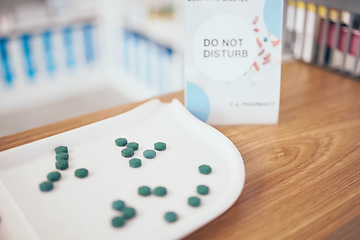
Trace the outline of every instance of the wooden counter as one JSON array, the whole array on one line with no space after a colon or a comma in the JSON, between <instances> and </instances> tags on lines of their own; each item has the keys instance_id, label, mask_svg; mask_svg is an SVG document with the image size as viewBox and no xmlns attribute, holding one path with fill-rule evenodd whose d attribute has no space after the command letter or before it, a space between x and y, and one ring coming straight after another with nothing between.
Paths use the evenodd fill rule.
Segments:
<instances>
[{"instance_id":1,"label":"wooden counter","mask_svg":"<svg viewBox=\"0 0 360 240\"><path fill-rule=\"evenodd\" d=\"M216 127L237 146L245 162L246 178L244 189L236 203L225 213L185 239L324 239L360 239L360 82L314 67L295 62L283 64L281 95L280 120L278 125L268 126L230 126ZM14 147L120 114L140 104L132 103L20 133L0 138L0 151ZM178 98L183 102L183 91L160 97L165 101L169 101L173 98Z\"/></svg>"}]
</instances>

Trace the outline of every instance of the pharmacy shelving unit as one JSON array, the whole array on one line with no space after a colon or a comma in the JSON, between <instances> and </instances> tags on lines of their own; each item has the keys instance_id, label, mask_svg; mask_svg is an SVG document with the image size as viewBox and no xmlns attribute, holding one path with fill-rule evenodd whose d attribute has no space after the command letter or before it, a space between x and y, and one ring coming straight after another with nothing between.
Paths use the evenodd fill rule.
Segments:
<instances>
[{"instance_id":1,"label":"pharmacy shelving unit","mask_svg":"<svg viewBox=\"0 0 360 240\"><path fill-rule=\"evenodd\" d=\"M140 100L178 90L183 89L182 62L182 28L176 34L174 30L179 29L179 20L165 19L154 21L147 21L148 10L147 5L135 0L143 13L142 20L135 24L124 17L128 11L130 3L123 0L86 1L82 0L71 1L33 0L29 1L17 0L13 1L9 0L10 4L1 7L0 16L0 108L1 114L64 99L101 88L110 87L115 89L128 101ZM165 3L172 4L173 0Z\"/></svg>"},{"instance_id":2,"label":"pharmacy shelving unit","mask_svg":"<svg viewBox=\"0 0 360 240\"><path fill-rule=\"evenodd\" d=\"M356 0L345 0L341 1L333 0L286 0L285 13L285 25L284 46L285 50L292 52L293 56L298 59L308 63L317 65L357 79L360 79L360 63L359 59L360 51L359 25L360 19L360 3Z\"/></svg>"},{"instance_id":3,"label":"pharmacy shelving unit","mask_svg":"<svg viewBox=\"0 0 360 240\"><path fill-rule=\"evenodd\" d=\"M121 18L117 17L119 14L113 14L114 18L108 21L117 23L116 30L117 36L111 37L119 42L110 44L117 47L117 54L113 55L114 59L110 62L117 64L112 67L110 71L115 84L124 95L131 99L135 96L141 96L147 98L183 89L184 82L183 77L184 22L184 9L183 2L174 0L166 1L156 1L152 2L140 0L134 0L122 9ZM154 9L161 12L161 8L171 8L170 13L166 14L168 16L159 16L155 17L150 14ZM122 82L116 82L117 76L121 76Z\"/></svg>"},{"instance_id":4,"label":"pharmacy shelving unit","mask_svg":"<svg viewBox=\"0 0 360 240\"><path fill-rule=\"evenodd\" d=\"M8 11L14 10L11 17L1 17L0 46L0 100L0 112L18 111L24 108L36 106L40 104L59 100L97 88L103 84L100 80L104 72L102 59L101 32L101 14L95 11L95 4L81 11L71 11L61 14L56 14L44 8L44 1L39 4L31 4L16 6Z\"/></svg>"}]
</instances>

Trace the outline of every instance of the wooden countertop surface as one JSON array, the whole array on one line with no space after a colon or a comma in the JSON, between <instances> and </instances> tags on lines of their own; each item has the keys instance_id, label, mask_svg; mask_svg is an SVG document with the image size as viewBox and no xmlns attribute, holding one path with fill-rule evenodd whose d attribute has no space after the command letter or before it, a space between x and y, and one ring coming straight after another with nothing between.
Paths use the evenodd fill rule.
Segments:
<instances>
[{"instance_id":1,"label":"wooden countertop surface","mask_svg":"<svg viewBox=\"0 0 360 240\"><path fill-rule=\"evenodd\" d=\"M270 126L222 126L216 128L227 136L236 146L244 159L246 174L245 186L241 195L235 204L224 214L190 235L185 239L339 239L360 239L360 82L321 69L297 62L283 64L282 75L280 116L279 124ZM21 145L111 117L129 110L142 103L131 103L20 133L0 138L0 151ZM163 101L170 101L173 97L183 101L183 91L160 97Z\"/></svg>"}]
</instances>

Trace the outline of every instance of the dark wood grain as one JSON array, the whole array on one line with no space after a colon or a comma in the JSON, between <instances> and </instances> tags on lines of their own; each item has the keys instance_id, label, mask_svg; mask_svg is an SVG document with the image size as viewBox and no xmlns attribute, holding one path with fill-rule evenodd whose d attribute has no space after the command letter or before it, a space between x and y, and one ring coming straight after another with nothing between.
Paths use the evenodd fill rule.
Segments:
<instances>
[{"instance_id":1,"label":"dark wood grain","mask_svg":"<svg viewBox=\"0 0 360 240\"><path fill-rule=\"evenodd\" d=\"M344 239L359 239L360 199L360 82L314 67L299 62L283 64L282 77L280 117L279 125L264 126L215 126L236 145L244 160L246 172L246 180L244 190L234 206L218 218L188 236L186 240L199 239ZM120 114L140 104L141 102L121 106L9 136L0 138L0 150L4 150L47 137ZM160 97L163 101L170 101L173 97L183 101L183 91Z\"/></svg>"}]
</instances>

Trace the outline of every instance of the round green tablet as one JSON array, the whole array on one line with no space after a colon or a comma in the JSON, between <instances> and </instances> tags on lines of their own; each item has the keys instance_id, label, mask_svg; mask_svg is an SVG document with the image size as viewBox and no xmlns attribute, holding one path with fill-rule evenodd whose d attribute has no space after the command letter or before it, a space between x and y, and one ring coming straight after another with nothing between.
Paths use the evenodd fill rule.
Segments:
<instances>
[{"instance_id":1,"label":"round green tablet","mask_svg":"<svg viewBox=\"0 0 360 240\"><path fill-rule=\"evenodd\" d=\"M200 185L198 186L197 187L197 192L202 195L207 195L209 192L209 187L208 187L204 185Z\"/></svg>"},{"instance_id":2,"label":"round green tablet","mask_svg":"<svg viewBox=\"0 0 360 240\"><path fill-rule=\"evenodd\" d=\"M206 174L206 175L211 173L212 172L212 168L208 165L202 165L198 167L200 168L199 169L200 173L205 174Z\"/></svg>"},{"instance_id":3,"label":"round green tablet","mask_svg":"<svg viewBox=\"0 0 360 240\"><path fill-rule=\"evenodd\" d=\"M132 157L134 154L134 150L130 148L124 148L121 152L122 156L126 157L127 158Z\"/></svg>"},{"instance_id":4,"label":"round green tablet","mask_svg":"<svg viewBox=\"0 0 360 240\"><path fill-rule=\"evenodd\" d=\"M88 176L88 170L84 168L79 168L81 169L77 169L75 172L75 176L79 178L84 178Z\"/></svg>"},{"instance_id":5,"label":"round green tablet","mask_svg":"<svg viewBox=\"0 0 360 240\"><path fill-rule=\"evenodd\" d=\"M156 152L153 150L146 150L143 152L143 156L148 159L152 159L156 156Z\"/></svg>"},{"instance_id":6,"label":"round green tablet","mask_svg":"<svg viewBox=\"0 0 360 240\"><path fill-rule=\"evenodd\" d=\"M143 187L139 187L138 190L139 195L144 196L149 196L151 193L151 189L147 186L141 186Z\"/></svg>"},{"instance_id":7,"label":"round green tablet","mask_svg":"<svg viewBox=\"0 0 360 240\"><path fill-rule=\"evenodd\" d=\"M154 146L155 150L160 151L162 151L166 149L166 143L162 142L158 142L154 144Z\"/></svg>"},{"instance_id":8,"label":"round green tablet","mask_svg":"<svg viewBox=\"0 0 360 240\"><path fill-rule=\"evenodd\" d=\"M134 151L138 150L139 146L139 144L135 142L131 142L127 144L127 148L130 148L134 150Z\"/></svg>"},{"instance_id":9,"label":"round green tablet","mask_svg":"<svg viewBox=\"0 0 360 240\"><path fill-rule=\"evenodd\" d=\"M136 214L136 213L135 209L130 207L127 207L122 210L123 216L124 218L128 219L133 218Z\"/></svg>"},{"instance_id":10,"label":"round green tablet","mask_svg":"<svg viewBox=\"0 0 360 240\"><path fill-rule=\"evenodd\" d=\"M56 169L61 170L66 170L68 167L68 161L66 160L58 160L56 163Z\"/></svg>"},{"instance_id":11,"label":"round green tablet","mask_svg":"<svg viewBox=\"0 0 360 240\"><path fill-rule=\"evenodd\" d=\"M134 159L130 159L129 162L130 167L136 168L140 167L142 163L141 164L141 160L137 158L132 158Z\"/></svg>"},{"instance_id":12,"label":"round green tablet","mask_svg":"<svg viewBox=\"0 0 360 240\"><path fill-rule=\"evenodd\" d=\"M154 189L154 194L158 196L165 196L167 193L167 191L165 187L162 187L160 186Z\"/></svg>"},{"instance_id":13,"label":"round green tablet","mask_svg":"<svg viewBox=\"0 0 360 240\"><path fill-rule=\"evenodd\" d=\"M176 213L174 212L167 212L165 215L165 220L170 223L172 223L176 221L177 221L178 218Z\"/></svg>"},{"instance_id":14,"label":"round green tablet","mask_svg":"<svg viewBox=\"0 0 360 240\"><path fill-rule=\"evenodd\" d=\"M62 152L57 154L56 153L56 158L57 162L59 160L68 160L69 158L69 154L64 152Z\"/></svg>"},{"instance_id":15,"label":"round green tablet","mask_svg":"<svg viewBox=\"0 0 360 240\"><path fill-rule=\"evenodd\" d=\"M124 226L126 221L124 217L122 217L116 216L118 217L114 217L112 220L112 226L118 228Z\"/></svg>"},{"instance_id":16,"label":"round green tablet","mask_svg":"<svg viewBox=\"0 0 360 240\"><path fill-rule=\"evenodd\" d=\"M55 149L56 154L61 153L68 153L68 149L67 146L59 146L56 148Z\"/></svg>"},{"instance_id":17,"label":"round green tablet","mask_svg":"<svg viewBox=\"0 0 360 240\"><path fill-rule=\"evenodd\" d=\"M124 201L120 200L117 200L113 202L112 207L114 210L120 211L124 209L125 205Z\"/></svg>"},{"instance_id":18,"label":"round green tablet","mask_svg":"<svg viewBox=\"0 0 360 240\"><path fill-rule=\"evenodd\" d=\"M115 144L118 146L126 146L127 144L127 139L125 138L119 138L115 140Z\"/></svg>"},{"instance_id":19,"label":"round green tablet","mask_svg":"<svg viewBox=\"0 0 360 240\"><path fill-rule=\"evenodd\" d=\"M40 190L44 192L47 192L53 189L53 183L50 181L44 181L46 182L42 182L39 186L40 186Z\"/></svg>"},{"instance_id":20,"label":"round green tablet","mask_svg":"<svg viewBox=\"0 0 360 240\"><path fill-rule=\"evenodd\" d=\"M190 206L197 207L200 205L200 199L197 197L191 197L188 199L188 203Z\"/></svg>"},{"instance_id":21,"label":"round green tablet","mask_svg":"<svg viewBox=\"0 0 360 240\"><path fill-rule=\"evenodd\" d=\"M56 171L52 172L51 172L47 175L47 179L50 181L55 182L53 181L58 181L61 177L61 176L60 172Z\"/></svg>"}]
</instances>

